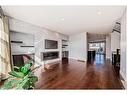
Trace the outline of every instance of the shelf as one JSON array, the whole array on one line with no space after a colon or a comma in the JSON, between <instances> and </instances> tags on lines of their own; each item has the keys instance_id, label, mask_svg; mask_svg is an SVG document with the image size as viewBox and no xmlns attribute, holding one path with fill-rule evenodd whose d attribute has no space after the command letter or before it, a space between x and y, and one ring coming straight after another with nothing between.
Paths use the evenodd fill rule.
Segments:
<instances>
[{"instance_id":1,"label":"shelf","mask_svg":"<svg viewBox=\"0 0 127 95\"><path fill-rule=\"evenodd\" d=\"M35 47L33 46L19 46L22 47Z\"/></svg>"},{"instance_id":2,"label":"shelf","mask_svg":"<svg viewBox=\"0 0 127 95\"><path fill-rule=\"evenodd\" d=\"M61 41L68 42L67 40L63 40Z\"/></svg>"},{"instance_id":3,"label":"shelf","mask_svg":"<svg viewBox=\"0 0 127 95\"><path fill-rule=\"evenodd\" d=\"M61 51L64 52L70 52L67 50L65 51Z\"/></svg>"},{"instance_id":4,"label":"shelf","mask_svg":"<svg viewBox=\"0 0 127 95\"><path fill-rule=\"evenodd\" d=\"M23 41L11 41L11 43L23 43Z\"/></svg>"},{"instance_id":5,"label":"shelf","mask_svg":"<svg viewBox=\"0 0 127 95\"><path fill-rule=\"evenodd\" d=\"M67 45L61 45L64 46L69 46Z\"/></svg>"}]
</instances>

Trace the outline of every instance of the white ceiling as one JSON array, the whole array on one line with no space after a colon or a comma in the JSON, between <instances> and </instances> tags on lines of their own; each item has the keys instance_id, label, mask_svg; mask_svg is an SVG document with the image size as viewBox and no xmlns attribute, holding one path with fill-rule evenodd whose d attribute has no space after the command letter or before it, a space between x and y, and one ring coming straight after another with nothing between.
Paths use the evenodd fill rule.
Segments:
<instances>
[{"instance_id":1,"label":"white ceiling","mask_svg":"<svg viewBox=\"0 0 127 95\"><path fill-rule=\"evenodd\" d=\"M96 33L94 32L101 33L106 33L111 32L114 24L116 20L120 19L125 8L124 6L2 6L3 9L7 14L8 15L17 19L30 23L38 26L47 28L51 30L59 32L65 34L70 35L79 32L87 32Z\"/></svg>"}]
</instances>

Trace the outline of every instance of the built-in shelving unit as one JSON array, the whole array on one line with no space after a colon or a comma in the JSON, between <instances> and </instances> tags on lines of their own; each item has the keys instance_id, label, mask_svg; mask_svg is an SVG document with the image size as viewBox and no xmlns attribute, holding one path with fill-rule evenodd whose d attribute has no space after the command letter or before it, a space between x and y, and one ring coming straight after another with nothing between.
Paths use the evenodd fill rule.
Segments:
<instances>
[{"instance_id":1,"label":"built-in shelving unit","mask_svg":"<svg viewBox=\"0 0 127 95\"><path fill-rule=\"evenodd\" d=\"M66 48L68 45L68 41L66 40L62 40L62 48Z\"/></svg>"},{"instance_id":2,"label":"built-in shelving unit","mask_svg":"<svg viewBox=\"0 0 127 95\"><path fill-rule=\"evenodd\" d=\"M11 41L11 43L16 43L19 44L17 43L21 44L24 42L22 41ZM35 46L24 45L19 46L22 47L33 47Z\"/></svg>"},{"instance_id":3,"label":"built-in shelving unit","mask_svg":"<svg viewBox=\"0 0 127 95\"><path fill-rule=\"evenodd\" d=\"M68 58L68 40L62 40L62 58Z\"/></svg>"},{"instance_id":4,"label":"built-in shelving unit","mask_svg":"<svg viewBox=\"0 0 127 95\"><path fill-rule=\"evenodd\" d=\"M115 32L113 31L120 33L120 29L121 25L120 22L116 22L113 28L112 32Z\"/></svg>"},{"instance_id":5,"label":"built-in shelving unit","mask_svg":"<svg viewBox=\"0 0 127 95\"><path fill-rule=\"evenodd\" d=\"M11 47L11 51L12 55L29 54L34 53L35 53L34 42L34 35L20 32L12 31L10 29L10 37Z\"/></svg>"}]
</instances>

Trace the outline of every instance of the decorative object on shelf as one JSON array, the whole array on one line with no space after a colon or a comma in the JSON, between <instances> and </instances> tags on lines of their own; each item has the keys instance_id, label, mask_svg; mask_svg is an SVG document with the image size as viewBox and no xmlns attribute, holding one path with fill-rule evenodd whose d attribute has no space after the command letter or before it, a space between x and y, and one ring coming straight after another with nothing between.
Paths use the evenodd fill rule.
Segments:
<instances>
[{"instance_id":1,"label":"decorative object on shelf","mask_svg":"<svg viewBox=\"0 0 127 95\"><path fill-rule=\"evenodd\" d=\"M1 89L33 89L35 87L35 83L38 81L38 77L34 75L33 71L38 68L41 66L39 66L37 67L32 69L33 63L34 62L30 61L29 62L24 65L25 66L19 67L14 67L18 70L14 70L10 72L9 71L9 75L12 75L8 77L7 81L5 81L5 82Z\"/></svg>"}]
</instances>

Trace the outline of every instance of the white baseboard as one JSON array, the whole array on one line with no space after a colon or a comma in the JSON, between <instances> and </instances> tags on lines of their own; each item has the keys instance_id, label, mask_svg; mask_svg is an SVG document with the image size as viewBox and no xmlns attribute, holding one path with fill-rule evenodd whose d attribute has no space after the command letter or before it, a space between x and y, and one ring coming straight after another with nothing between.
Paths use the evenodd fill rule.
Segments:
<instances>
[{"instance_id":1,"label":"white baseboard","mask_svg":"<svg viewBox=\"0 0 127 95\"><path fill-rule=\"evenodd\" d=\"M127 81L127 79L123 72L120 70L120 74L125 81Z\"/></svg>"},{"instance_id":2,"label":"white baseboard","mask_svg":"<svg viewBox=\"0 0 127 95\"><path fill-rule=\"evenodd\" d=\"M86 61L84 62L88 61L86 59L82 59L78 58L69 57L69 59L79 60L82 61Z\"/></svg>"},{"instance_id":3,"label":"white baseboard","mask_svg":"<svg viewBox=\"0 0 127 95\"><path fill-rule=\"evenodd\" d=\"M106 60L108 60L112 61L112 59L110 58L106 58Z\"/></svg>"}]
</instances>

